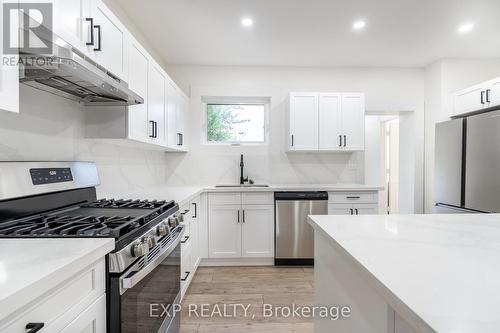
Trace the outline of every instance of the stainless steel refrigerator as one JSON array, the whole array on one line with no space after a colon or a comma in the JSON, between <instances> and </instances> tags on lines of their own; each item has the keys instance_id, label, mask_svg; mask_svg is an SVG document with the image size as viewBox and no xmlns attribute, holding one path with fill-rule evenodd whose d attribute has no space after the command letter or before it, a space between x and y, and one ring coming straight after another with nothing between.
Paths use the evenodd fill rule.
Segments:
<instances>
[{"instance_id":1,"label":"stainless steel refrigerator","mask_svg":"<svg viewBox=\"0 0 500 333\"><path fill-rule=\"evenodd\" d=\"M436 128L434 197L436 213L487 213L500 212L500 111L495 111L436 124Z\"/></svg>"}]
</instances>

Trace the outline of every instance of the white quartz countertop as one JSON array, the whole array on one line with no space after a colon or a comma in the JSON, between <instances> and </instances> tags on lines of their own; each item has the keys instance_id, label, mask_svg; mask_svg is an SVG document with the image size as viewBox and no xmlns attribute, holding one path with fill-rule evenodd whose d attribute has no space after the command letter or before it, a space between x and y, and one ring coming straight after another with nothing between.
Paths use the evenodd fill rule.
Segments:
<instances>
[{"instance_id":1,"label":"white quartz countertop","mask_svg":"<svg viewBox=\"0 0 500 333\"><path fill-rule=\"evenodd\" d=\"M108 198L135 199L162 200L174 200L181 205L191 200L202 193L211 192L265 192L288 191L347 191L351 192L364 191L377 191L382 190L382 187L370 186L359 184L287 184L283 185L269 185L269 187L217 187L213 185L183 186L170 186L162 185L152 186L126 192L114 193L103 195Z\"/></svg>"},{"instance_id":2,"label":"white quartz countertop","mask_svg":"<svg viewBox=\"0 0 500 333\"><path fill-rule=\"evenodd\" d=\"M490 214L448 215L437 215L318 216L311 216L309 221L314 228L332 241L335 246L340 246L352 260L379 291L396 312L411 312L405 319L416 327L431 327L434 331L442 333L491 333L500 331L500 214Z\"/></svg>"},{"instance_id":3,"label":"white quartz countertop","mask_svg":"<svg viewBox=\"0 0 500 333\"><path fill-rule=\"evenodd\" d=\"M114 239L46 239L0 239L0 321L5 317L14 312L30 301L38 297L47 291L57 286L89 265L103 257L114 249Z\"/></svg>"}]
</instances>

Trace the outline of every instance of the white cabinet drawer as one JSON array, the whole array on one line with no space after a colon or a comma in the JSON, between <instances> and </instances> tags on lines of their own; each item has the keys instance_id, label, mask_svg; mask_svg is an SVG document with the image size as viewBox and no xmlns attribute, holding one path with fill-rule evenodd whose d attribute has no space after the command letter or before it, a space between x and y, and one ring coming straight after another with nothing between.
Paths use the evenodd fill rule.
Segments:
<instances>
[{"instance_id":1,"label":"white cabinet drawer","mask_svg":"<svg viewBox=\"0 0 500 333\"><path fill-rule=\"evenodd\" d=\"M272 192L244 192L241 194L242 200L242 204L245 205L273 205L274 203L274 193Z\"/></svg>"},{"instance_id":2,"label":"white cabinet drawer","mask_svg":"<svg viewBox=\"0 0 500 333\"><path fill-rule=\"evenodd\" d=\"M38 301L33 302L23 309L19 315L9 320L5 326L0 328L0 332L17 333L26 333L26 324L31 323L44 323L46 328L40 331L46 333L59 332L78 316L78 315L92 304L101 296L105 293L105 261L102 259L93 265L69 280L62 285L50 291L46 294Z\"/></svg>"},{"instance_id":3,"label":"white cabinet drawer","mask_svg":"<svg viewBox=\"0 0 500 333\"><path fill-rule=\"evenodd\" d=\"M106 296L102 295L99 299L83 312L78 315L78 317L62 330L60 333L106 333Z\"/></svg>"},{"instance_id":4,"label":"white cabinet drawer","mask_svg":"<svg viewBox=\"0 0 500 333\"><path fill-rule=\"evenodd\" d=\"M368 203L377 203L378 199L377 192L329 192L329 202L337 204L347 204Z\"/></svg>"},{"instance_id":5,"label":"white cabinet drawer","mask_svg":"<svg viewBox=\"0 0 500 333\"><path fill-rule=\"evenodd\" d=\"M227 193L210 193L209 196L209 204L213 206L222 205L240 205L241 203L241 193L239 192L231 192Z\"/></svg>"}]
</instances>

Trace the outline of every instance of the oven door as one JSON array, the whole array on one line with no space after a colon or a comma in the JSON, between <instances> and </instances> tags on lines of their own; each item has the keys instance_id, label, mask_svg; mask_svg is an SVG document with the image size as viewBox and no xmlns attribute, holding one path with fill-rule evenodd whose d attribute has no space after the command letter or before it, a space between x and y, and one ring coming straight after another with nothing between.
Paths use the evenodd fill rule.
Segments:
<instances>
[{"instance_id":1,"label":"oven door","mask_svg":"<svg viewBox=\"0 0 500 333\"><path fill-rule=\"evenodd\" d=\"M175 307L180 301L180 282L181 248L180 242L184 232L183 227L178 227L178 232L165 237L148 255L142 258L115 280L119 283L119 319L112 326L119 327L119 333L155 333L159 332L178 333L180 324L180 316L175 313Z\"/></svg>"}]
</instances>

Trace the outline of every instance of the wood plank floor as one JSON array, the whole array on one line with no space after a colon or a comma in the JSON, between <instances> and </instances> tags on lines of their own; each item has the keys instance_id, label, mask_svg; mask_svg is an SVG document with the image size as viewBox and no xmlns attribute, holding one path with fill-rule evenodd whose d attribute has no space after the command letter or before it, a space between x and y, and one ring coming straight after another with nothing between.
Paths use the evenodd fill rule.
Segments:
<instances>
[{"instance_id":1,"label":"wood plank floor","mask_svg":"<svg viewBox=\"0 0 500 333\"><path fill-rule=\"evenodd\" d=\"M265 316L263 309L265 304L290 307L294 304L301 306L310 306L314 305L313 278L313 268L291 267L200 267L197 272L184 298L181 316L181 333L281 333L290 332L313 333L313 320L308 318L295 318L279 313L275 316ZM247 312L240 306L233 307L235 303L248 307ZM226 316L217 311L223 312L226 305ZM207 309L205 313L202 312L202 305ZM211 312L216 315L210 317Z\"/></svg>"}]
</instances>

